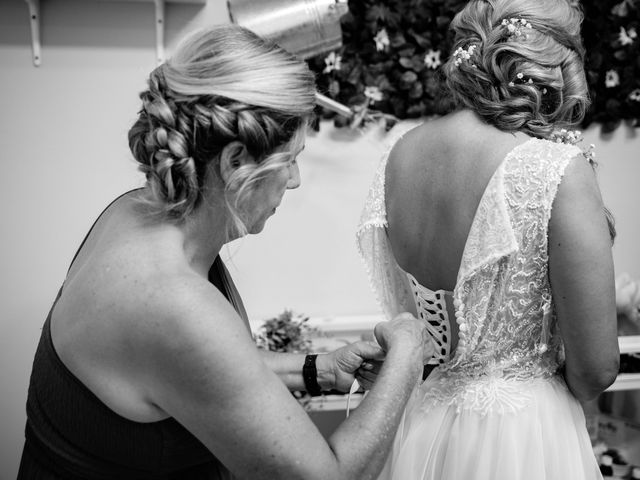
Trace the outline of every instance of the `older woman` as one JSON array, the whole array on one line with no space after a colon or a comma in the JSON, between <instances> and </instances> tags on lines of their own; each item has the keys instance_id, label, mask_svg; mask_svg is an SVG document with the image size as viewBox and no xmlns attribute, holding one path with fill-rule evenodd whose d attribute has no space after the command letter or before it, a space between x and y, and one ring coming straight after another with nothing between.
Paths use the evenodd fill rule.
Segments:
<instances>
[{"instance_id":1,"label":"older woman","mask_svg":"<svg viewBox=\"0 0 640 480\"><path fill-rule=\"evenodd\" d=\"M147 180L145 187L122 195L104 210L80 247L45 324L33 367L27 405L26 442L18 478L148 479L251 478L351 479L372 477L380 469L409 393L420 377L423 359L433 354L422 323L405 314L375 327L380 347L363 341L318 358L269 354L255 348L237 294L218 256L223 244L248 233L259 233L278 207L286 190L301 184L296 159L303 147L306 122L314 106L314 79L303 62L237 26L221 26L199 31L180 45L172 59L151 73L138 119L129 132L129 145ZM356 411L326 441L287 389L347 389L363 362L387 356L374 386Z\"/></svg>"}]
</instances>

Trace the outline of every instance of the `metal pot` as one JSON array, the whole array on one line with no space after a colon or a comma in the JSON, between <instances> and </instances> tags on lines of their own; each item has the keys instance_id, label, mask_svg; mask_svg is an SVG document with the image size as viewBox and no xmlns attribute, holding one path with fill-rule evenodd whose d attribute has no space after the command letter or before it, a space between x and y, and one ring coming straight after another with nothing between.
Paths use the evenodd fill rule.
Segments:
<instances>
[{"instance_id":1,"label":"metal pot","mask_svg":"<svg viewBox=\"0 0 640 480\"><path fill-rule=\"evenodd\" d=\"M285 49L304 59L310 58L339 48L342 44L342 34L340 24L340 19L348 10L347 0L228 0L228 9L231 21L252 30L259 35L276 43Z\"/></svg>"},{"instance_id":2,"label":"metal pot","mask_svg":"<svg viewBox=\"0 0 640 480\"><path fill-rule=\"evenodd\" d=\"M338 49L342 44L342 35L340 19L348 10L347 0L228 0L227 4L231 21L247 28L262 37L270 40L303 59L309 58ZM353 118L353 112L350 108L319 93L316 93L316 100L318 104L348 118Z\"/></svg>"}]
</instances>

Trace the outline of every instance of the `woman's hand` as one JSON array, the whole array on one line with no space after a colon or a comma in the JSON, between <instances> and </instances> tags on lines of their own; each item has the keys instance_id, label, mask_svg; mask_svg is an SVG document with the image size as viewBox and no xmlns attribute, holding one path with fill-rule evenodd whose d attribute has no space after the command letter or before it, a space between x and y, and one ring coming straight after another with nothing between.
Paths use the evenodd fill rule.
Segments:
<instances>
[{"instance_id":1,"label":"woman's hand","mask_svg":"<svg viewBox=\"0 0 640 480\"><path fill-rule=\"evenodd\" d=\"M381 347L373 342L362 341L358 341L340 348L332 352L318 356L316 361L318 370L319 382L325 390L329 390L334 389L343 392L348 392L356 377L360 382L360 377L358 373L363 365L371 364L373 362L384 359L385 354Z\"/></svg>"},{"instance_id":2,"label":"woman's hand","mask_svg":"<svg viewBox=\"0 0 640 480\"><path fill-rule=\"evenodd\" d=\"M324 355L318 356L317 362L319 381L325 390L335 389L344 392L348 391L356 378L364 390L369 390L377 377L385 357L385 352L396 343L403 344L414 343L417 348L422 348L422 357L425 364L435 353L433 342L428 334L424 324L409 313L402 313L390 321L377 324L374 330L378 345L373 342L361 341L356 342Z\"/></svg>"},{"instance_id":3,"label":"woman's hand","mask_svg":"<svg viewBox=\"0 0 640 480\"><path fill-rule=\"evenodd\" d=\"M375 382L377 378L381 368L384 362L383 360L371 360L363 363L359 369L355 372L355 376L359 383L361 387L365 390L370 390Z\"/></svg>"},{"instance_id":4,"label":"woman's hand","mask_svg":"<svg viewBox=\"0 0 640 480\"><path fill-rule=\"evenodd\" d=\"M426 331L424 324L411 315L407 313L400 315L390 322L383 322L377 325L375 333L377 339L384 345L388 345L395 340L389 337L396 334L403 335L403 331L406 333L410 333L416 329L415 334L417 338L423 338L423 363L425 364L431 359L435 352L435 347L431 338ZM362 387L366 390L370 389L375 381L383 364L383 360L370 360L363 363L356 372L355 376ZM401 331L394 332L396 328Z\"/></svg>"},{"instance_id":5,"label":"woman's hand","mask_svg":"<svg viewBox=\"0 0 640 480\"><path fill-rule=\"evenodd\" d=\"M376 339L386 353L397 345L401 345L407 348L407 344L411 345L422 350L423 363L426 364L435 353L435 347L431 338L427 331L425 323L419 320L409 313L402 313L390 321L384 321L377 324L374 329L374 334Z\"/></svg>"}]
</instances>

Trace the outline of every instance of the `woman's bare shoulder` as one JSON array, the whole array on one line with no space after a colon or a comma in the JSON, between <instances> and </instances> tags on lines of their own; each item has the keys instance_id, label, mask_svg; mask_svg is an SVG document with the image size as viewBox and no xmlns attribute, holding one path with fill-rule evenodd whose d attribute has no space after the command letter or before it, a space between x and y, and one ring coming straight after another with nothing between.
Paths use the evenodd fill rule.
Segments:
<instances>
[{"instance_id":1,"label":"woman's bare shoulder","mask_svg":"<svg viewBox=\"0 0 640 480\"><path fill-rule=\"evenodd\" d=\"M191 336L191 341L195 341L211 333L213 329L235 328L236 327L245 328L240 318L228 301L218 289L206 279L194 273L189 272L167 273L162 272L145 291L143 297L138 299L131 307L135 310L139 309L139 320L135 328L140 328L145 335L153 335L164 348L171 348L175 340L181 338L186 340Z\"/></svg>"}]
</instances>

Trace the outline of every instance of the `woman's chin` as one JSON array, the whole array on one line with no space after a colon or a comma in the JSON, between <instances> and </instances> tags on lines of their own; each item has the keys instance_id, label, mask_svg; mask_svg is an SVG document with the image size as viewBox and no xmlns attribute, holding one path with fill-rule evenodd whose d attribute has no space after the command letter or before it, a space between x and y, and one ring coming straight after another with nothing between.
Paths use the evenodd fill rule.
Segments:
<instances>
[{"instance_id":1,"label":"woman's chin","mask_svg":"<svg viewBox=\"0 0 640 480\"><path fill-rule=\"evenodd\" d=\"M262 232L264 228L266 223L266 218L265 220L258 222L257 222L251 226L248 230L248 234L254 235Z\"/></svg>"}]
</instances>

